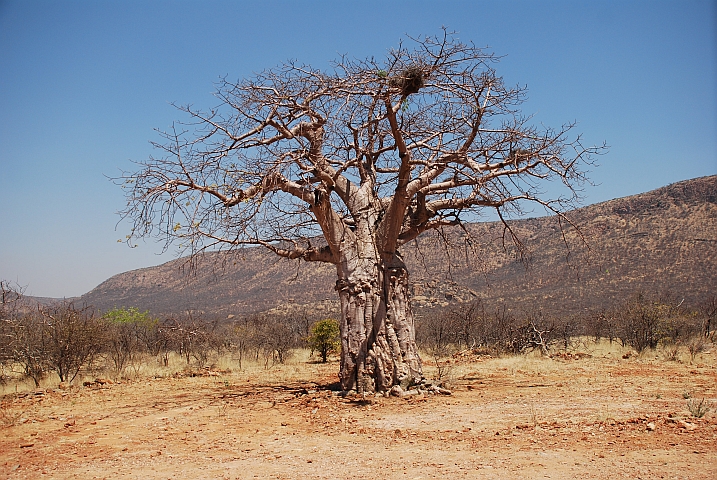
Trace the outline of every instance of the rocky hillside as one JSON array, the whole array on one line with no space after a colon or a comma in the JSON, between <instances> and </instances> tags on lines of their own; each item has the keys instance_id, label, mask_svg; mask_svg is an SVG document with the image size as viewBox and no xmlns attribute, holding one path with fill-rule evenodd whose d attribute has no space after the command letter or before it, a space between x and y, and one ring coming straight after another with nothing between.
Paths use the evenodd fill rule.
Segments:
<instances>
[{"instance_id":1,"label":"rocky hillside","mask_svg":"<svg viewBox=\"0 0 717 480\"><path fill-rule=\"evenodd\" d=\"M449 248L432 236L423 237L414 245L403 247L402 252L411 271L415 307L422 308L464 302L480 297L492 303L503 302L512 309L541 309L556 314L576 314L611 304L639 290L650 293L670 293L694 304L717 292L717 175L678 183L650 192L585 207L571 212L569 218L578 230L551 217L514 221L510 225L523 243L523 255L507 236L503 247L504 229L501 223L481 223L470 225L466 231L454 229L448 232ZM298 263L278 258L262 249L249 249L237 254L210 254L201 259L195 269L189 269L183 258L159 266L127 272L109 279L82 297L82 301L104 310L117 306L134 306L160 314L199 311L209 315L226 316L306 304L312 308L335 308L335 273L331 265Z\"/></svg>"}]
</instances>

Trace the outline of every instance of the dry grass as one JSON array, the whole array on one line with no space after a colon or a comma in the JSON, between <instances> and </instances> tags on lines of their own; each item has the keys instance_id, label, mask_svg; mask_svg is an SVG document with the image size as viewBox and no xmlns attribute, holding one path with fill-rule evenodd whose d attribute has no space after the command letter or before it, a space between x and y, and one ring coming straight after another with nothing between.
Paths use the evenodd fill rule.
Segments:
<instances>
[{"instance_id":1,"label":"dry grass","mask_svg":"<svg viewBox=\"0 0 717 480\"><path fill-rule=\"evenodd\" d=\"M691 415L696 418L702 418L713 409L712 403L703 398L700 400L690 398L687 401L687 407Z\"/></svg>"},{"instance_id":2,"label":"dry grass","mask_svg":"<svg viewBox=\"0 0 717 480\"><path fill-rule=\"evenodd\" d=\"M25 411L18 409L14 408L12 404L12 399L3 399L0 403L0 428L4 428L9 427L16 425L22 416Z\"/></svg>"},{"instance_id":3,"label":"dry grass","mask_svg":"<svg viewBox=\"0 0 717 480\"><path fill-rule=\"evenodd\" d=\"M262 360L240 362L228 355L212 359L207 369L173 356L166 368L152 358L136 377L111 384L74 385L64 389L51 388L32 394L7 395L0 411L4 424L0 438L0 478L92 478L100 471L109 478L343 478L347 470L357 479L374 479L379 467L383 478L588 478L673 478L676 471L682 478L711 479L717 465L717 417L710 410L702 418L692 417L684 394L713 403L717 400L717 350L711 345L695 359L697 363L666 361L660 349L638 356L616 344L587 342L582 350L549 357L534 354L512 357L451 358L453 395L418 395L401 398L342 396L326 389L337 380L338 360L325 364L311 362L307 351L298 351L287 363L266 368ZM430 379L437 371L429 360L424 369Z\"/></svg>"},{"instance_id":4,"label":"dry grass","mask_svg":"<svg viewBox=\"0 0 717 480\"><path fill-rule=\"evenodd\" d=\"M337 357L330 357L326 364L318 363L307 349L296 349L284 364L267 362L262 357L241 359L231 352L220 355L210 355L208 360L203 366L191 361L188 365L184 358L174 353L170 353L166 367L159 358L146 355L127 367L119 376L111 368L98 366L83 371L71 384L78 386L99 378L108 378L114 381L135 381L148 378L159 378L206 373L233 384L240 382L258 382L269 385L287 383L308 382L316 378L338 379L339 366ZM536 351L525 354L493 357L487 356L458 356L435 359L426 352L421 352L425 377L430 380L439 381L448 386L460 386L468 378L480 377L485 378L497 375L524 375L536 379L560 374L564 367L560 351L550 351L554 358L547 357ZM661 346L654 350L645 350L639 354L629 347L624 347L617 341L611 343L606 340L595 342L587 337L578 339L574 343L577 347L569 353L586 365L598 364L606 360L667 361L688 364L701 364L713 367L715 346L712 342L702 344L699 351L693 354L682 348L676 356L673 346ZM5 383L0 386L0 395L25 393L36 389L32 380L23 377L16 369L10 369ZM41 382L40 389L57 388L60 382L55 374L50 373Z\"/></svg>"}]
</instances>

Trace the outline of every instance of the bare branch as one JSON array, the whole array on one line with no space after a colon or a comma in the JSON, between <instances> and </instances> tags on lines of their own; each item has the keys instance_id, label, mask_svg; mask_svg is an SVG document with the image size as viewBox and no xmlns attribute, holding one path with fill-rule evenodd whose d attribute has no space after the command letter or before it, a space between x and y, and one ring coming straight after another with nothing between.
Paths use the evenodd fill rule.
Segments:
<instances>
[{"instance_id":1,"label":"bare branch","mask_svg":"<svg viewBox=\"0 0 717 480\"><path fill-rule=\"evenodd\" d=\"M127 242L131 245L135 237L153 234L189 253L259 244L282 256L340 263L342 255L356 255L356 247L347 248L347 240L369 243L374 254L392 256L398 247L425 231L474 220L482 209L497 209L507 225L510 217L531 202L559 215L575 206L586 178L585 170L605 147L584 147L580 136L569 139L574 123L555 130L540 127L519 112L526 93L523 88L506 86L493 68L500 57L460 41L445 30L438 37L412 38L390 51L385 61L339 58L329 72L290 62L238 82L221 81L217 87L218 105L204 112L189 106L177 106L190 120L160 134L163 141L154 143L162 155L141 164L138 173L128 173L115 180L127 190L127 207L121 214L133 223ZM318 254L299 245L318 235L326 239L331 255ZM545 196L545 184L560 184L567 195ZM278 247L276 239L294 247Z\"/></svg>"}]
</instances>

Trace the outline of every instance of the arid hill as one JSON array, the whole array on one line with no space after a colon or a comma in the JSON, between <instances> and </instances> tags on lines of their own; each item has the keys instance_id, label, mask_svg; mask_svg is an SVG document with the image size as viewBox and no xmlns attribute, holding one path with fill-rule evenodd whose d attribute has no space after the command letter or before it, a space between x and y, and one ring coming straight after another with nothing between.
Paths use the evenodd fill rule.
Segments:
<instances>
[{"instance_id":1,"label":"arid hill","mask_svg":"<svg viewBox=\"0 0 717 480\"><path fill-rule=\"evenodd\" d=\"M569 218L579 231L552 216L514 221L510 225L524 245L523 256L507 236L503 245L503 224L493 222L470 224L465 230L455 229L446 232L449 248L435 238L423 237L414 245L403 246L402 252L411 271L414 305L419 308L469 301L481 296L490 303L503 302L512 309L536 309L560 315L577 314L613 304L638 291L654 294L671 294L693 305L717 292L717 175L677 183L646 193L593 205L570 212ZM226 316L306 304L315 308L331 308L336 298L334 290L335 272L330 265L298 263L278 258L262 249L255 248L232 254L207 254L194 269L189 269L185 259L178 259L159 266L132 271L114 276L81 297L81 301L103 310L115 307L134 306L159 314L181 313L190 310L209 316Z\"/></svg>"}]
</instances>

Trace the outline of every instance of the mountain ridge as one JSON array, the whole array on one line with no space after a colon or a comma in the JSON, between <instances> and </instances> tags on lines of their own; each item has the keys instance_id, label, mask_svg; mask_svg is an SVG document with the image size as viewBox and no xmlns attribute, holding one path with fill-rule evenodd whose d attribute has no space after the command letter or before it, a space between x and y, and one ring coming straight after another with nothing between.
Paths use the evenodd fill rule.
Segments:
<instances>
[{"instance_id":1,"label":"mountain ridge","mask_svg":"<svg viewBox=\"0 0 717 480\"><path fill-rule=\"evenodd\" d=\"M481 298L491 302L502 302L514 309L538 308L562 315L573 315L607 306L638 290L653 293L673 292L693 303L714 294L717 276L717 175L674 183L652 191L586 206L567 213L570 220L580 227L580 231L561 225L554 216L512 220L509 224L525 244L528 262L522 261L515 245L502 246L503 227L499 222L485 222L466 225L466 230L452 229L444 236L450 245L447 249L431 236L420 237L414 248L403 246L402 252L411 276L414 305L418 308L445 306ZM264 249L253 248L234 253L209 253L199 260L195 268L188 268L186 258L175 259L158 266L139 269L115 275L78 299L103 311L115 307L136 307L160 315L178 314L189 310L213 316L245 314L296 305L329 310L336 310L335 271L333 265L290 261L279 258Z\"/></svg>"}]
</instances>

